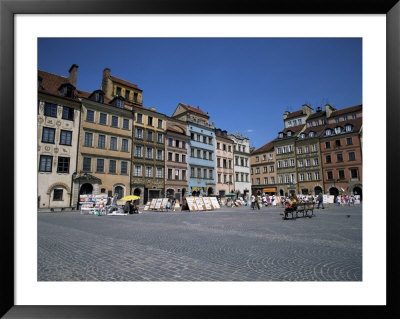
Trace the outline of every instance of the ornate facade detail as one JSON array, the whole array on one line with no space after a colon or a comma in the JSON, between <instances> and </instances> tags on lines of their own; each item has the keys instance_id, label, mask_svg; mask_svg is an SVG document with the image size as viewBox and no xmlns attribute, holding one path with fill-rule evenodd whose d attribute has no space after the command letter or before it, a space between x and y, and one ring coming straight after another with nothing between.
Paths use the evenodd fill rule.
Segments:
<instances>
[{"instance_id":1,"label":"ornate facade detail","mask_svg":"<svg viewBox=\"0 0 400 319\"><path fill-rule=\"evenodd\" d=\"M54 183L48 188L46 193L47 193L49 196L52 190L53 189L58 186L60 186L66 189L68 195L72 194L71 193L71 191L69 187L64 183L58 182L59 183Z\"/></svg>"}]
</instances>

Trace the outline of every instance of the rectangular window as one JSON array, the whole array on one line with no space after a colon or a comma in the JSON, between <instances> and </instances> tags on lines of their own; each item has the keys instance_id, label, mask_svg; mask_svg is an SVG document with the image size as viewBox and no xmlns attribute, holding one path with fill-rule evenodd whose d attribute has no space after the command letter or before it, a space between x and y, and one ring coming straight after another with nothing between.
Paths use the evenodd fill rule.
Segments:
<instances>
[{"instance_id":1,"label":"rectangular window","mask_svg":"<svg viewBox=\"0 0 400 319\"><path fill-rule=\"evenodd\" d=\"M182 180L186 180L186 170L182 170L181 173Z\"/></svg>"},{"instance_id":2,"label":"rectangular window","mask_svg":"<svg viewBox=\"0 0 400 319\"><path fill-rule=\"evenodd\" d=\"M207 137L205 136L203 136L203 143L207 143Z\"/></svg>"},{"instance_id":3,"label":"rectangular window","mask_svg":"<svg viewBox=\"0 0 400 319\"><path fill-rule=\"evenodd\" d=\"M310 165L310 160L308 159L306 159L306 166L310 166L311 164Z\"/></svg>"},{"instance_id":4,"label":"rectangular window","mask_svg":"<svg viewBox=\"0 0 400 319\"><path fill-rule=\"evenodd\" d=\"M55 117L56 119L57 115L57 105L52 103L45 102L44 115L46 116Z\"/></svg>"},{"instance_id":5,"label":"rectangular window","mask_svg":"<svg viewBox=\"0 0 400 319\"><path fill-rule=\"evenodd\" d=\"M153 140L153 132L152 131L148 131L147 137L147 141L148 141L152 142Z\"/></svg>"},{"instance_id":6,"label":"rectangular window","mask_svg":"<svg viewBox=\"0 0 400 319\"><path fill-rule=\"evenodd\" d=\"M74 120L74 109L70 107L64 106L63 105L62 119L69 120Z\"/></svg>"},{"instance_id":7,"label":"rectangular window","mask_svg":"<svg viewBox=\"0 0 400 319\"><path fill-rule=\"evenodd\" d=\"M260 178L256 178L256 184L259 185L260 185Z\"/></svg>"},{"instance_id":8,"label":"rectangular window","mask_svg":"<svg viewBox=\"0 0 400 319\"><path fill-rule=\"evenodd\" d=\"M43 127L42 140L43 143L54 143L55 133L55 129L53 128Z\"/></svg>"},{"instance_id":9,"label":"rectangular window","mask_svg":"<svg viewBox=\"0 0 400 319\"><path fill-rule=\"evenodd\" d=\"M207 151L203 151L203 159L207 160L205 159L207 159L207 154L208 152Z\"/></svg>"},{"instance_id":10,"label":"rectangular window","mask_svg":"<svg viewBox=\"0 0 400 319\"><path fill-rule=\"evenodd\" d=\"M218 178L217 176L218 180L218 183L221 183L221 174L217 174Z\"/></svg>"},{"instance_id":11,"label":"rectangular window","mask_svg":"<svg viewBox=\"0 0 400 319\"><path fill-rule=\"evenodd\" d=\"M156 177L158 178L162 178L163 176L162 168L158 167L156 169Z\"/></svg>"},{"instance_id":12,"label":"rectangular window","mask_svg":"<svg viewBox=\"0 0 400 319\"><path fill-rule=\"evenodd\" d=\"M304 181L304 173L301 173L300 176L300 181Z\"/></svg>"},{"instance_id":13,"label":"rectangular window","mask_svg":"<svg viewBox=\"0 0 400 319\"><path fill-rule=\"evenodd\" d=\"M146 153L146 158L148 159L152 159L153 157L153 148L147 148Z\"/></svg>"},{"instance_id":14,"label":"rectangular window","mask_svg":"<svg viewBox=\"0 0 400 319\"><path fill-rule=\"evenodd\" d=\"M186 163L186 155L184 154L182 154L182 163Z\"/></svg>"},{"instance_id":15,"label":"rectangular window","mask_svg":"<svg viewBox=\"0 0 400 319\"><path fill-rule=\"evenodd\" d=\"M87 110L86 113L86 121L90 122L94 122L94 111L90 110Z\"/></svg>"},{"instance_id":16,"label":"rectangular window","mask_svg":"<svg viewBox=\"0 0 400 319\"><path fill-rule=\"evenodd\" d=\"M186 147L186 142L184 141L183 140L181 144L183 149L187 148Z\"/></svg>"},{"instance_id":17,"label":"rectangular window","mask_svg":"<svg viewBox=\"0 0 400 319\"><path fill-rule=\"evenodd\" d=\"M143 138L143 129L139 128L136 128L136 138L141 139Z\"/></svg>"},{"instance_id":18,"label":"rectangular window","mask_svg":"<svg viewBox=\"0 0 400 319\"><path fill-rule=\"evenodd\" d=\"M223 144L223 151L226 151L226 144Z\"/></svg>"},{"instance_id":19,"label":"rectangular window","mask_svg":"<svg viewBox=\"0 0 400 319\"><path fill-rule=\"evenodd\" d=\"M128 131L130 127L129 126L129 119L123 119L123 129L128 129Z\"/></svg>"},{"instance_id":20,"label":"rectangular window","mask_svg":"<svg viewBox=\"0 0 400 319\"><path fill-rule=\"evenodd\" d=\"M63 145L71 145L72 137L72 133L71 131L61 130L60 139L60 144Z\"/></svg>"},{"instance_id":21,"label":"rectangular window","mask_svg":"<svg viewBox=\"0 0 400 319\"><path fill-rule=\"evenodd\" d=\"M295 166L295 162L294 159L290 159L290 165L291 167Z\"/></svg>"},{"instance_id":22,"label":"rectangular window","mask_svg":"<svg viewBox=\"0 0 400 319\"><path fill-rule=\"evenodd\" d=\"M126 152L128 152L128 140L126 139L122 139L121 151Z\"/></svg>"},{"instance_id":23,"label":"rectangular window","mask_svg":"<svg viewBox=\"0 0 400 319\"><path fill-rule=\"evenodd\" d=\"M314 158L314 166L318 166L318 158Z\"/></svg>"},{"instance_id":24,"label":"rectangular window","mask_svg":"<svg viewBox=\"0 0 400 319\"><path fill-rule=\"evenodd\" d=\"M195 171L193 167L191 169L191 176L192 178L195 177Z\"/></svg>"},{"instance_id":25,"label":"rectangular window","mask_svg":"<svg viewBox=\"0 0 400 319\"><path fill-rule=\"evenodd\" d=\"M270 166L270 172L274 172L274 166Z\"/></svg>"},{"instance_id":26,"label":"rectangular window","mask_svg":"<svg viewBox=\"0 0 400 319\"><path fill-rule=\"evenodd\" d=\"M171 146L172 148L173 144L173 139L172 138L168 138L168 146Z\"/></svg>"},{"instance_id":27,"label":"rectangular window","mask_svg":"<svg viewBox=\"0 0 400 319\"><path fill-rule=\"evenodd\" d=\"M62 201L63 199L63 189L54 189L53 194L53 200L56 201Z\"/></svg>"},{"instance_id":28,"label":"rectangular window","mask_svg":"<svg viewBox=\"0 0 400 319\"><path fill-rule=\"evenodd\" d=\"M194 157L194 150L195 149L191 148L191 157Z\"/></svg>"},{"instance_id":29,"label":"rectangular window","mask_svg":"<svg viewBox=\"0 0 400 319\"><path fill-rule=\"evenodd\" d=\"M116 94L117 96L121 96L121 88L120 87L116 87Z\"/></svg>"},{"instance_id":30,"label":"rectangular window","mask_svg":"<svg viewBox=\"0 0 400 319\"><path fill-rule=\"evenodd\" d=\"M83 159L83 165L82 170L86 172L92 171L91 170L91 158L85 157Z\"/></svg>"},{"instance_id":31,"label":"rectangular window","mask_svg":"<svg viewBox=\"0 0 400 319\"><path fill-rule=\"evenodd\" d=\"M307 173L307 180L310 181L312 180L312 173Z\"/></svg>"},{"instance_id":32,"label":"rectangular window","mask_svg":"<svg viewBox=\"0 0 400 319\"><path fill-rule=\"evenodd\" d=\"M343 156L340 152L338 155L337 153L337 162L343 162Z\"/></svg>"},{"instance_id":33,"label":"rectangular window","mask_svg":"<svg viewBox=\"0 0 400 319\"><path fill-rule=\"evenodd\" d=\"M197 150L197 158L201 158L201 151L199 150Z\"/></svg>"},{"instance_id":34,"label":"rectangular window","mask_svg":"<svg viewBox=\"0 0 400 319\"><path fill-rule=\"evenodd\" d=\"M69 169L70 159L69 157L58 157L58 161L57 170L58 173L69 173Z\"/></svg>"},{"instance_id":35,"label":"rectangular window","mask_svg":"<svg viewBox=\"0 0 400 319\"><path fill-rule=\"evenodd\" d=\"M168 180L172 180L172 169L168 169Z\"/></svg>"},{"instance_id":36,"label":"rectangular window","mask_svg":"<svg viewBox=\"0 0 400 319\"><path fill-rule=\"evenodd\" d=\"M107 123L107 114L105 113L100 113L99 118L99 124L106 125Z\"/></svg>"},{"instance_id":37,"label":"rectangular window","mask_svg":"<svg viewBox=\"0 0 400 319\"><path fill-rule=\"evenodd\" d=\"M309 145L305 146L305 153L309 153L309 146L307 146Z\"/></svg>"},{"instance_id":38,"label":"rectangular window","mask_svg":"<svg viewBox=\"0 0 400 319\"><path fill-rule=\"evenodd\" d=\"M146 177L152 177L152 167L146 167Z\"/></svg>"},{"instance_id":39,"label":"rectangular window","mask_svg":"<svg viewBox=\"0 0 400 319\"><path fill-rule=\"evenodd\" d=\"M288 160L284 160L284 167L288 167Z\"/></svg>"},{"instance_id":40,"label":"rectangular window","mask_svg":"<svg viewBox=\"0 0 400 319\"><path fill-rule=\"evenodd\" d=\"M118 127L118 117L116 116L112 116L111 121L111 126L116 127Z\"/></svg>"},{"instance_id":41,"label":"rectangular window","mask_svg":"<svg viewBox=\"0 0 400 319\"><path fill-rule=\"evenodd\" d=\"M340 170L338 171L339 175L339 179L345 179L345 174L344 170Z\"/></svg>"},{"instance_id":42,"label":"rectangular window","mask_svg":"<svg viewBox=\"0 0 400 319\"><path fill-rule=\"evenodd\" d=\"M163 134L161 133L157 133L157 142L159 143L163 143Z\"/></svg>"},{"instance_id":43,"label":"rectangular window","mask_svg":"<svg viewBox=\"0 0 400 319\"><path fill-rule=\"evenodd\" d=\"M232 152L232 149L230 145L228 147L228 152Z\"/></svg>"},{"instance_id":44,"label":"rectangular window","mask_svg":"<svg viewBox=\"0 0 400 319\"><path fill-rule=\"evenodd\" d=\"M160 119L158 119L158 128L162 128L162 120Z\"/></svg>"},{"instance_id":45,"label":"rectangular window","mask_svg":"<svg viewBox=\"0 0 400 319\"><path fill-rule=\"evenodd\" d=\"M277 167L280 168L282 167L282 162L280 161L277 162Z\"/></svg>"},{"instance_id":46,"label":"rectangular window","mask_svg":"<svg viewBox=\"0 0 400 319\"><path fill-rule=\"evenodd\" d=\"M348 153L349 161L355 161L356 160L355 155L355 153L354 152L350 152Z\"/></svg>"},{"instance_id":47,"label":"rectangular window","mask_svg":"<svg viewBox=\"0 0 400 319\"><path fill-rule=\"evenodd\" d=\"M299 163L299 167L303 167L304 163L303 164L303 160L299 160L298 165Z\"/></svg>"},{"instance_id":48,"label":"rectangular window","mask_svg":"<svg viewBox=\"0 0 400 319\"><path fill-rule=\"evenodd\" d=\"M142 123L142 114L138 113L137 112L136 121L138 123Z\"/></svg>"},{"instance_id":49,"label":"rectangular window","mask_svg":"<svg viewBox=\"0 0 400 319\"><path fill-rule=\"evenodd\" d=\"M104 172L104 159L97 159L96 173L97 172Z\"/></svg>"},{"instance_id":50,"label":"rectangular window","mask_svg":"<svg viewBox=\"0 0 400 319\"><path fill-rule=\"evenodd\" d=\"M325 142L325 148L330 148L330 141L326 141L328 142Z\"/></svg>"},{"instance_id":51,"label":"rectangular window","mask_svg":"<svg viewBox=\"0 0 400 319\"><path fill-rule=\"evenodd\" d=\"M172 152L168 152L168 161L172 161L172 154L173 156Z\"/></svg>"},{"instance_id":52,"label":"rectangular window","mask_svg":"<svg viewBox=\"0 0 400 319\"><path fill-rule=\"evenodd\" d=\"M335 145L337 146L341 146L340 140L335 140Z\"/></svg>"},{"instance_id":53,"label":"rectangular window","mask_svg":"<svg viewBox=\"0 0 400 319\"><path fill-rule=\"evenodd\" d=\"M209 172L209 179L213 179L213 170L210 169Z\"/></svg>"},{"instance_id":54,"label":"rectangular window","mask_svg":"<svg viewBox=\"0 0 400 319\"><path fill-rule=\"evenodd\" d=\"M279 184L282 184L283 182L283 177L284 176L280 175L279 174L278 179Z\"/></svg>"},{"instance_id":55,"label":"rectangular window","mask_svg":"<svg viewBox=\"0 0 400 319\"><path fill-rule=\"evenodd\" d=\"M331 155L326 155L326 163L331 163Z\"/></svg>"},{"instance_id":56,"label":"rectangular window","mask_svg":"<svg viewBox=\"0 0 400 319\"><path fill-rule=\"evenodd\" d=\"M264 183L265 185L268 184L268 177L264 177Z\"/></svg>"},{"instance_id":57,"label":"rectangular window","mask_svg":"<svg viewBox=\"0 0 400 319\"><path fill-rule=\"evenodd\" d=\"M290 182L290 178L289 175L285 175L285 183L289 183Z\"/></svg>"},{"instance_id":58,"label":"rectangular window","mask_svg":"<svg viewBox=\"0 0 400 319\"><path fill-rule=\"evenodd\" d=\"M39 171L44 172L52 172L52 156L42 155L41 154L40 159Z\"/></svg>"},{"instance_id":59,"label":"rectangular window","mask_svg":"<svg viewBox=\"0 0 400 319\"><path fill-rule=\"evenodd\" d=\"M125 99L128 100L130 99L130 90L125 90Z\"/></svg>"},{"instance_id":60,"label":"rectangular window","mask_svg":"<svg viewBox=\"0 0 400 319\"><path fill-rule=\"evenodd\" d=\"M179 154L177 153L175 153L175 162L179 162Z\"/></svg>"},{"instance_id":61,"label":"rectangular window","mask_svg":"<svg viewBox=\"0 0 400 319\"><path fill-rule=\"evenodd\" d=\"M315 179L317 180L321 179L320 178L319 172L315 172Z\"/></svg>"},{"instance_id":62,"label":"rectangular window","mask_svg":"<svg viewBox=\"0 0 400 319\"><path fill-rule=\"evenodd\" d=\"M329 180L333 180L333 172L332 171L328 171L327 174L327 179Z\"/></svg>"},{"instance_id":63,"label":"rectangular window","mask_svg":"<svg viewBox=\"0 0 400 319\"><path fill-rule=\"evenodd\" d=\"M259 156L256 156L255 158L255 162L259 162Z\"/></svg>"},{"instance_id":64,"label":"rectangular window","mask_svg":"<svg viewBox=\"0 0 400 319\"><path fill-rule=\"evenodd\" d=\"M135 146L135 157L142 157L142 147L140 146Z\"/></svg>"},{"instance_id":65,"label":"rectangular window","mask_svg":"<svg viewBox=\"0 0 400 319\"><path fill-rule=\"evenodd\" d=\"M228 163L228 168L231 169L232 167L232 160L229 160Z\"/></svg>"},{"instance_id":66,"label":"rectangular window","mask_svg":"<svg viewBox=\"0 0 400 319\"><path fill-rule=\"evenodd\" d=\"M201 178L201 168L197 168L197 178Z\"/></svg>"},{"instance_id":67,"label":"rectangular window","mask_svg":"<svg viewBox=\"0 0 400 319\"><path fill-rule=\"evenodd\" d=\"M302 148L300 146L298 149L298 154L302 154Z\"/></svg>"},{"instance_id":68,"label":"rectangular window","mask_svg":"<svg viewBox=\"0 0 400 319\"><path fill-rule=\"evenodd\" d=\"M92 146L93 134L94 133L85 132L84 145L85 146L91 147Z\"/></svg>"},{"instance_id":69,"label":"rectangular window","mask_svg":"<svg viewBox=\"0 0 400 319\"><path fill-rule=\"evenodd\" d=\"M256 167L255 174L260 174L260 170L261 169L257 168Z\"/></svg>"},{"instance_id":70,"label":"rectangular window","mask_svg":"<svg viewBox=\"0 0 400 319\"><path fill-rule=\"evenodd\" d=\"M352 137L348 137L347 139L346 137L346 144L348 145L352 145L353 144Z\"/></svg>"},{"instance_id":71,"label":"rectangular window","mask_svg":"<svg viewBox=\"0 0 400 319\"><path fill-rule=\"evenodd\" d=\"M117 150L117 137L111 137L110 140L110 150Z\"/></svg>"},{"instance_id":72,"label":"rectangular window","mask_svg":"<svg viewBox=\"0 0 400 319\"><path fill-rule=\"evenodd\" d=\"M314 144L312 146L312 151L315 152L317 151L317 146L318 145Z\"/></svg>"},{"instance_id":73,"label":"rectangular window","mask_svg":"<svg viewBox=\"0 0 400 319\"><path fill-rule=\"evenodd\" d=\"M133 97L133 101L136 102L137 102L138 98L138 93L134 92Z\"/></svg>"},{"instance_id":74,"label":"rectangular window","mask_svg":"<svg viewBox=\"0 0 400 319\"><path fill-rule=\"evenodd\" d=\"M157 160L163 160L163 151L161 150L157 150Z\"/></svg>"},{"instance_id":75,"label":"rectangular window","mask_svg":"<svg viewBox=\"0 0 400 319\"><path fill-rule=\"evenodd\" d=\"M148 117L148 123L146 123L150 126L154 125L153 124L153 117L149 116Z\"/></svg>"},{"instance_id":76,"label":"rectangular window","mask_svg":"<svg viewBox=\"0 0 400 319\"><path fill-rule=\"evenodd\" d=\"M100 148L104 149L105 147L105 135L99 135L98 138L98 148Z\"/></svg>"},{"instance_id":77,"label":"rectangular window","mask_svg":"<svg viewBox=\"0 0 400 319\"><path fill-rule=\"evenodd\" d=\"M203 178L206 179L207 179L207 169L203 169Z\"/></svg>"},{"instance_id":78,"label":"rectangular window","mask_svg":"<svg viewBox=\"0 0 400 319\"><path fill-rule=\"evenodd\" d=\"M134 176L136 176L141 177L142 175L142 166L135 165L134 170Z\"/></svg>"},{"instance_id":79,"label":"rectangular window","mask_svg":"<svg viewBox=\"0 0 400 319\"><path fill-rule=\"evenodd\" d=\"M209 137L209 144L212 145L213 143L213 138L211 137Z\"/></svg>"},{"instance_id":80,"label":"rectangular window","mask_svg":"<svg viewBox=\"0 0 400 319\"><path fill-rule=\"evenodd\" d=\"M350 169L351 174L351 178L358 178L358 169Z\"/></svg>"},{"instance_id":81,"label":"rectangular window","mask_svg":"<svg viewBox=\"0 0 400 319\"><path fill-rule=\"evenodd\" d=\"M213 159L213 155L212 154L214 153L210 152L209 153L209 158L208 158L211 162Z\"/></svg>"}]
</instances>

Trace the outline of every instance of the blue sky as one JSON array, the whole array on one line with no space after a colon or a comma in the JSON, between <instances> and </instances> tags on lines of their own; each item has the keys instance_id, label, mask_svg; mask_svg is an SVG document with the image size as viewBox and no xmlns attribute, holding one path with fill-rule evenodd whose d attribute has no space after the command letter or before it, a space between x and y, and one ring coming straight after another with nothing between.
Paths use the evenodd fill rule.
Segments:
<instances>
[{"instance_id":1,"label":"blue sky","mask_svg":"<svg viewBox=\"0 0 400 319\"><path fill-rule=\"evenodd\" d=\"M40 38L38 42L38 68L56 74L67 76L69 67L74 63L79 65L77 84L78 89L90 92L100 88L103 68L111 68L111 74L136 84L143 90L143 105L147 107L155 107L157 111L171 116L179 102L200 108L209 114L216 127L232 132L240 132L249 137L251 146L258 148L276 137L279 130L283 129L283 114L286 110L293 111L301 109L301 105L306 103L315 109L328 103L339 109L362 103L362 38L179 38Z\"/></svg>"}]
</instances>

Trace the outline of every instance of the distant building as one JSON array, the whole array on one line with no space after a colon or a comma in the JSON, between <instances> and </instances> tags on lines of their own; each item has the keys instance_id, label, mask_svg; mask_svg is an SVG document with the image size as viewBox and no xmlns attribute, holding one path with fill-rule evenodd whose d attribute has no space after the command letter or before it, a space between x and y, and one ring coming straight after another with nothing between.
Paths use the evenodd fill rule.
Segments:
<instances>
[{"instance_id":1,"label":"distant building","mask_svg":"<svg viewBox=\"0 0 400 319\"><path fill-rule=\"evenodd\" d=\"M188 126L189 145L188 152L189 161L188 162L189 172L188 195L198 196L199 195L215 195L216 191L215 168L215 162L214 145L215 141L214 124L209 124L209 116L200 109L179 102L171 118L186 122Z\"/></svg>"},{"instance_id":2,"label":"distant building","mask_svg":"<svg viewBox=\"0 0 400 319\"><path fill-rule=\"evenodd\" d=\"M234 190L238 197L240 196L244 198L250 196L251 189L250 166L250 152L249 139L246 137L238 133L234 134L230 134L229 136L232 140L234 144Z\"/></svg>"},{"instance_id":3,"label":"distant building","mask_svg":"<svg viewBox=\"0 0 400 319\"><path fill-rule=\"evenodd\" d=\"M166 123L165 148L165 185L166 197L173 197L177 199L181 202L183 198L187 195L188 187L188 157L189 137L187 133L188 130L187 123L176 119L167 118Z\"/></svg>"},{"instance_id":4,"label":"distant building","mask_svg":"<svg viewBox=\"0 0 400 319\"><path fill-rule=\"evenodd\" d=\"M81 110L81 105L76 96L76 83L78 66L74 64L69 70L69 76L65 77L40 70L38 72L38 113L37 118L38 154L38 208L64 208L71 207L72 196L72 181L74 172L76 172L76 162L78 146L79 127Z\"/></svg>"},{"instance_id":5,"label":"distant building","mask_svg":"<svg viewBox=\"0 0 400 319\"><path fill-rule=\"evenodd\" d=\"M266 144L252 152L250 161L251 165L251 173L252 195L260 195L263 193L270 195L276 195L277 191L276 178L275 156L274 141L271 141Z\"/></svg>"},{"instance_id":6,"label":"distant building","mask_svg":"<svg viewBox=\"0 0 400 319\"><path fill-rule=\"evenodd\" d=\"M215 146L216 168L217 179L216 182L217 194L222 196L231 192L234 191L234 181L233 177L234 173L233 152L233 141L227 136L227 131L219 129L215 129L215 133L216 141Z\"/></svg>"}]
</instances>

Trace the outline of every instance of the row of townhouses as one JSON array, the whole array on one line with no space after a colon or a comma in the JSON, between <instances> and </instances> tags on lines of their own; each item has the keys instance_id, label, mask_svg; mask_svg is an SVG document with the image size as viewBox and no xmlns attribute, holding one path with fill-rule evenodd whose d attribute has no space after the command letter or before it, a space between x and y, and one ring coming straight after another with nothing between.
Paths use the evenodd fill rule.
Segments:
<instances>
[{"instance_id":1,"label":"row of townhouses","mask_svg":"<svg viewBox=\"0 0 400 319\"><path fill-rule=\"evenodd\" d=\"M199 109L180 102L171 116L158 112L155 108L143 106L143 91L135 84L111 75L111 69L104 69L98 90L87 92L77 88L78 65L73 64L67 77L38 70L38 122L38 208L57 208L78 207L79 194L105 194L121 198L126 195L133 194L140 197L139 204L145 203L153 198L172 196L180 200L188 195L222 195L233 192L238 196L249 196L251 191L250 156L249 138L237 133L228 135L227 131L215 127L208 114Z\"/></svg>"},{"instance_id":2,"label":"row of townhouses","mask_svg":"<svg viewBox=\"0 0 400 319\"><path fill-rule=\"evenodd\" d=\"M338 110L329 105L325 105L325 112L319 106L315 111L307 105L303 105L301 110L293 112L286 112L283 116L284 128L276 138L259 148L251 152L251 167L252 193L256 195L264 193L287 196L291 194L300 194L315 195L321 193L333 195L346 194L362 195L362 104Z\"/></svg>"}]
</instances>

